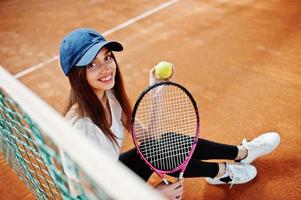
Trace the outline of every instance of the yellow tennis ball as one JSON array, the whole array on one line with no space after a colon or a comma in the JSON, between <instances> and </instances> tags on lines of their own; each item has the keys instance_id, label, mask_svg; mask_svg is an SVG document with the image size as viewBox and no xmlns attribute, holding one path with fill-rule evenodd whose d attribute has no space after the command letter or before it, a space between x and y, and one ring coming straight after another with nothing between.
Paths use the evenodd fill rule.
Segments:
<instances>
[{"instance_id":1,"label":"yellow tennis ball","mask_svg":"<svg viewBox=\"0 0 301 200\"><path fill-rule=\"evenodd\" d=\"M172 73L172 63L166 62L167 61L162 61L158 63L155 68L155 74L157 77L158 78L162 79L166 79L170 77Z\"/></svg>"}]
</instances>

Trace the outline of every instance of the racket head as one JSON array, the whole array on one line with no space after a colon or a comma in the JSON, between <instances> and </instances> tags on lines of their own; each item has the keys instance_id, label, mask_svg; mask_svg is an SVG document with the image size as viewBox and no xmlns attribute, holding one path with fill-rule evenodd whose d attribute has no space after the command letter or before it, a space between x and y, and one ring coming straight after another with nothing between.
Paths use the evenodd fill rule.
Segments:
<instances>
[{"instance_id":1,"label":"racket head","mask_svg":"<svg viewBox=\"0 0 301 200\"><path fill-rule=\"evenodd\" d=\"M200 127L198 110L197 105L193 97L187 89L179 84L172 82L162 82L153 85L145 89L139 96L134 106L131 121L131 130L133 141L140 156L162 179L164 174L171 173L178 171L184 172L185 169L192 155L198 140Z\"/></svg>"}]
</instances>

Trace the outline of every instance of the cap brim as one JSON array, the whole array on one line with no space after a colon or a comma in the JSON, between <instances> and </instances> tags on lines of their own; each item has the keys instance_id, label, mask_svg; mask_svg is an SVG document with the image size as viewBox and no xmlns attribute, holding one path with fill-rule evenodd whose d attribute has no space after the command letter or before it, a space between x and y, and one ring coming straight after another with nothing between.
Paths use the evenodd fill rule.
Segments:
<instances>
[{"instance_id":1,"label":"cap brim","mask_svg":"<svg viewBox=\"0 0 301 200\"><path fill-rule=\"evenodd\" d=\"M107 47L109 50L114 51L121 51L123 50L123 46L119 43L114 41L106 41L104 42L98 43L91 47L81 58L76 64L75 66L84 66L90 64L94 59L99 52L103 47Z\"/></svg>"}]
</instances>

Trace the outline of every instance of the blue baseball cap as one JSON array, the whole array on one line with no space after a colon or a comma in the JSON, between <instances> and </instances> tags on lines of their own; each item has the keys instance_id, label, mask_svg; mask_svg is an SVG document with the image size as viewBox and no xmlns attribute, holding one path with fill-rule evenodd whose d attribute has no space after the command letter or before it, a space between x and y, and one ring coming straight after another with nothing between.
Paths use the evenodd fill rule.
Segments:
<instances>
[{"instance_id":1,"label":"blue baseball cap","mask_svg":"<svg viewBox=\"0 0 301 200\"><path fill-rule=\"evenodd\" d=\"M107 47L109 50L116 51L123 51L123 46L119 42L113 41L108 41L99 33L94 30L87 28L80 28L76 29L67 35L65 37L61 43L60 48L60 61L62 69L67 77L71 70L75 67L85 66L91 63L94 59L98 53L103 47Z\"/></svg>"}]
</instances>

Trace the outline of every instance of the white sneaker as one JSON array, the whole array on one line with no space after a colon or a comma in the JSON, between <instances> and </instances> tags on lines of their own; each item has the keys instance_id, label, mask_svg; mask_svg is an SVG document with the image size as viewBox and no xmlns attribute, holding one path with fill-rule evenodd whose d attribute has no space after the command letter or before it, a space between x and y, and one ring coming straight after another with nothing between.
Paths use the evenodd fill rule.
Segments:
<instances>
[{"instance_id":1,"label":"white sneaker","mask_svg":"<svg viewBox=\"0 0 301 200\"><path fill-rule=\"evenodd\" d=\"M280 136L278 133L274 132L269 132L264 134L263 134L249 142L245 139L242 141L242 146L244 146L248 151L248 152L247 156L243 159L238 162L242 163L249 164L257 158L261 156L265 155L271 152L279 145L280 141Z\"/></svg>"},{"instance_id":2,"label":"white sneaker","mask_svg":"<svg viewBox=\"0 0 301 200\"><path fill-rule=\"evenodd\" d=\"M205 180L210 184L214 185L227 184L231 184L230 189L233 185L234 184L241 184L246 183L250 181L255 178L257 174L257 170L256 169L253 165L247 164L232 164L226 163L226 174L223 176L219 178L214 178L206 177Z\"/></svg>"}]
</instances>

